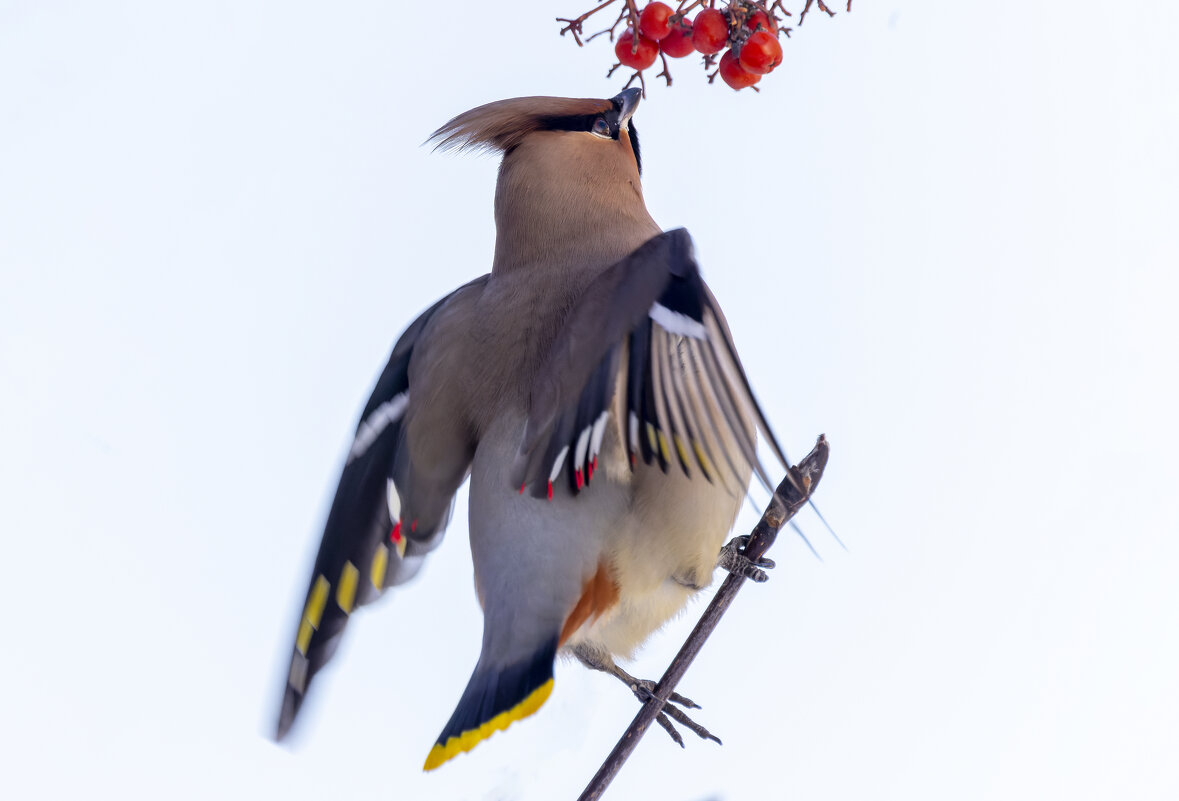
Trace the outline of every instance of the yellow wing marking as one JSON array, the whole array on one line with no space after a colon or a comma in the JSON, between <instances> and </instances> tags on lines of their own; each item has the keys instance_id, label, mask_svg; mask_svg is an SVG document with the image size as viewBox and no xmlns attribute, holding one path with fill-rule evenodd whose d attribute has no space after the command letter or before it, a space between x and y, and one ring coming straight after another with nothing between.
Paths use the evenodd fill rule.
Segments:
<instances>
[{"instance_id":1,"label":"yellow wing marking","mask_svg":"<svg viewBox=\"0 0 1179 801\"><path fill-rule=\"evenodd\" d=\"M657 431L658 443L663 462L670 462L670 456L667 439L661 430Z\"/></svg>"},{"instance_id":2,"label":"yellow wing marking","mask_svg":"<svg viewBox=\"0 0 1179 801\"><path fill-rule=\"evenodd\" d=\"M389 554L387 546L383 544L379 544L374 554L370 571L370 579L373 586L378 590L382 589L385 578Z\"/></svg>"},{"instance_id":3,"label":"yellow wing marking","mask_svg":"<svg viewBox=\"0 0 1179 801\"><path fill-rule=\"evenodd\" d=\"M701 444L697 441L693 439L692 444L696 456L706 476L711 479L713 474L713 468L711 463L704 452Z\"/></svg>"},{"instance_id":4,"label":"yellow wing marking","mask_svg":"<svg viewBox=\"0 0 1179 801\"><path fill-rule=\"evenodd\" d=\"M324 576L320 575L317 579L304 610L297 637L296 646L299 652L305 655L310 642L313 630L317 629L322 617L323 610L328 596L330 585Z\"/></svg>"},{"instance_id":5,"label":"yellow wing marking","mask_svg":"<svg viewBox=\"0 0 1179 801\"><path fill-rule=\"evenodd\" d=\"M355 600L359 571L351 561L347 561L342 569L336 594L336 600L338 605L346 614L350 614L353 608Z\"/></svg>"},{"instance_id":6,"label":"yellow wing marking","mask_svg":"<svg viewBox=\"0 0 1179 801\"><path fill-rule=\"evenodd\" d=\"M476 745L498 731L504 730L513 723L534 714L544 703L552 692L554 680L551 678L527 696L521 703L495 716L474 729L468 730L457 736L450 737L445 744L435 744L428 755L423 770L431 771L461 753L469 751Z\"/></svg>"},{"instance_id":7,"label":"yellow wing marking","mask_svg":"<svg viewBox=\"0 0 1179 801\"><path fill-rule=\"evenodd\" d=\"M682 464L690 464L691 460L681 438L677 435L673 435L673 441Z\"/></svg>"}]
</instances>

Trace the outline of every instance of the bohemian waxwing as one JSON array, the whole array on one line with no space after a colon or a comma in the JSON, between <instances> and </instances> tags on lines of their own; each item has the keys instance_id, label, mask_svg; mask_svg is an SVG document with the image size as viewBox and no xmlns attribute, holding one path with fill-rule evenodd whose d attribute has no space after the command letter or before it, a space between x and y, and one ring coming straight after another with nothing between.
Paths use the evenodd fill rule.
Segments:
<instances>
[{"instance_id":1,"label":"bohemian waxwing","mask_svg":"<svg viewBox=\"0 0 1179 801\"><path fill-rule=\"evenodd\" d=\"M290 729L314 675L332 655L352 611L413 576L443 535L456 490L470 476L469 525L476 593L485 615L481 656L453 714L425 760L429 770L539 709L553 690L554 659L561 650L623 679L641 696L645 685L617 667L710 581L715 567L757 572L735 547L720 548L734 522L753 471L766 480L755 453L755 424L783 465L787 463L751 393L721 311L700 276L686 230L661 231L645 207L640 183L641 159L633 117L641 93L632 88L609 100L529 97L490 103L455 117L430 137L440 148L479 148L502 153L495 199L496 243L491 272L454 291L423 313L402 335L365 406L330 510L296 633L277 729L279 739ZM669 705L665 711L703 736L711 736Z\"/></svg>"}]
</instances>

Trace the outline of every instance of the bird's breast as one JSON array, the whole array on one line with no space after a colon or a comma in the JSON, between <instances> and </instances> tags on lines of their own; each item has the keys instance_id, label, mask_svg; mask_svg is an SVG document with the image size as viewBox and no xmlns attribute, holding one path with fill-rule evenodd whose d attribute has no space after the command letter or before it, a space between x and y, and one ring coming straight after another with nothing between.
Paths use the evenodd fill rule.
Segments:
<instances>
[{"instance_id":1,"label":"bird's breast","mask_svg":"<svg viewBox=\"0 0 1179 801\"><path fill-rule=\"evenodd\" d=\"M697 592L711 583L720 549L732 527L741 503L722 487L686 477L680 472L662 473L657 466L638 465L632 481L628 514L606 533L605 551L617 589L617 602L609 612L588 622L570 641L587 642L627 659L651 634L680 612Z\"/></svg>"}]
</instances>

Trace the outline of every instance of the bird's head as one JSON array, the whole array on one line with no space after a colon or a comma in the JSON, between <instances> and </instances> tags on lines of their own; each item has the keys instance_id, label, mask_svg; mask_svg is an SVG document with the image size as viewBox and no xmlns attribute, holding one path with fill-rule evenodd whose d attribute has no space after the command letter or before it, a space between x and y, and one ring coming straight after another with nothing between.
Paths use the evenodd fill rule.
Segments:
<instances>
[{"instance_id":1,"label":"bird's head","mask_svg":"<svg viewBox=\"0 0 1179 801\"><path fill-rule=\"evenodd\" d=\"M429 140L439 149L476 149L502 153L506 157L514 155L521 146L550 150L569 158L591 158L599 163L617 161L620 167L632 167L636 175L642 172L637 133L630 121L642 96L639 89L627 89L611 99L582 99L538 96L515 98L485 104L455 117L432 134Z\"/></svg>"},{"instance_id":2,"label":"bird's head","mask_svg":"<svg viewBox=\"0 0 1179 801\"><path fill-rule=\"evenodd\" d=\"M632 118L642 93L630 88L609 99L579 99L552 97L523 97L489 103L459 115L437 130L430 139L439 149L482 150L503 154L496 195L497 267L553 258L555 250L589 246L588 240L621 241L631 249L659 230L645 210L640 182L641 158L638 137Z\"/></svg>"}]
</instances>

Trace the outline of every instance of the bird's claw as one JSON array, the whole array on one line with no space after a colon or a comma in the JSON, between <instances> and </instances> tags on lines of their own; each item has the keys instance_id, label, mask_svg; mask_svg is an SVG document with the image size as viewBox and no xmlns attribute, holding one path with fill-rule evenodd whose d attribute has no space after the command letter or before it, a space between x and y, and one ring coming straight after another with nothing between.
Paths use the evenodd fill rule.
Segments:
<instances>
[{"instance_id":1,"label":"bird's claw","mask_svg":"<svg viewBox=\"0 0 1179 801\"><path fill-rule=\"evenodd\" d=\"M656 682L649 680L643 680L637 679L630 684L630 688L641 703L645 703L655 697ZM680 694L673 691L667 700L689 709L700 709L701 707L690 699Z\"/></svg>"},{"instance_id":2,"label":"bird's claw","mask_svg":"<svg viewBox=\"0 0 1179 801\"><path fill-rule=\"evenodd\" d=\"M774 561L765 557L754 560L745 555L744 550L749 540L749 535L742 535L734 538L721 549L718 559L718 566L729 572L760 583L767 581L768 576L765 570L773 569L776 565Z\"/></svg>"},{"instance_id":3,"label":"bird's claw","mask_svg":"<svg viewBox=\"0 0 1179 801\"><path fill-rule=\"evenodd\" d=\"M674 726L665 718L670 718L693 732L702 739L711 740L722 746L722 741L702 726L691 719L681 710L668 704L661 713L657 716L657 720L661 718L660 723L666 731L674 731ZM671 738L684 748L682 738L677 735Z\"/></svg>"},{"instance_id":4,"label":"bird's claw","mask_svg":"<svg viewBox=\"0 0 1179 801\"><path fill-rule=\"evenodd\" d=\"M685 747L683 739L672 722L673 720L702 738L712 740L721 745L721 740L699 724L694 721L682 710L672 705L673 703L688 709L700 709L701 707L690 699L680 694L672 692L656 718L658 723L681 748ZM629 687L641 703L646 703L655 697L655 682L648 680L635 680Z\"/></svg>"},{"instance_id":5,"label":"bird's claw","mask_svg":"<svg viewBox=\"0 0 1179 801\"><path fill-rule=\"evenodd\" d=\"M573 647L573 653L576 658L589 668L605 672L622 681L643 705L656 698L656 682L650 680L638 679L617 665L607 653L589 646L582 644ZM673 704L689 709L697 709L701 707L690 699L678 693L671 692L656 717L656 721L679 746L684 747L684 741L672 722L673 720L696 734L703 739L710 739L721 745L721 740L706 729L693 721L683 711Z\"/></svg>"}]
</instances>

